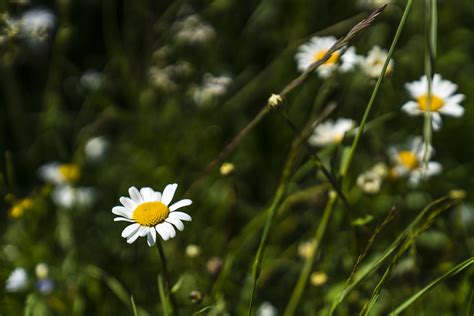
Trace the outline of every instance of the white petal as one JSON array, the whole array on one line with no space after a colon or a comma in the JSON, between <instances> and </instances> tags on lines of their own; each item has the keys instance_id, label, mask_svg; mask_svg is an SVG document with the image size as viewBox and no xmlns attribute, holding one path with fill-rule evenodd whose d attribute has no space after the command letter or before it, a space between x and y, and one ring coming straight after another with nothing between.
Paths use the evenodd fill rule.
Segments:
<instances>
[{"instance_id":1,"label":"white petal","mask_svg":"<svg viewBox=\"0 0 474 316\"><path fill-rule=\"evenodd\" d=\"M192 204L192 201L189 199L183 199L181 200L176 202L169 207L169 210L172 212L182 207L188 206Z\"/></svg>"},{"instance_id":2,"label":"white petal","mask_svg":"<svg viewBox=\"0 0 474 316\"><path fill-rule=\"evenodd\" d=\"M156 242L156 233L155 228L151 229L150 229L147 235L147 242L150 247L154 245Z\"/></svg>"},{"instance_id":3,"label":"white petal","mask_svg":"<svg viewBox=\"0 0 474 316\"><path fill-rule=\"evenodd\" d=\"M136 204L140 204L144 202L142 197L140 193L137 188L132 186L132 187L129 188L129 194L131 198Z\"/></svg>"},{"instance_id":4,"label":"white petal","mask_svg":"<svg viewBox=\"0 0 474 316\"><path fill-rule=\"evenodd\" d=\"M161 201L162 194L160 193L162 192L155 191L153 195L153 201Z\"/></svg>"},{"instance_id":5,"label":"white petal","mask_svg":"<svg viewBox=\"0 0 474 316\"><path fill-rule=\"evenodd\" d=\"M432 124L433 128L435 131L439 130L442 126L442 121L440 113L434 112L432 114Z\"/></svg>"},{"instance_id":6,"label":"white petal","mask_svg":"<svg viewBox=\"0 0 474 316\"><path fill-rule=\"evenodd\" d=\"M134 233L138 231L141 225L137 223L135 223L125 227L126 228L122 231L121 235L122 237L127 238L133 234Z\"/></svg>"},{"instance_id":7,"label":"white petal","mask_svg":"<svg viewBox=\"0 0 474 316\"><path fill-rule=\"evenodd\" d=\"M453 103L451 104L447 104L440 109L439 112L443 114L455 117L459 117L463 115L464 113L464 108L458 104Z\"/></svg>"},{"instance_id":8,"label":"white petal","mask_svg":"<svg viewBox=\"0 0 474 316\"><path fill-rule=\"evenodd\" d=\"M169 230L167 228L164 224L165 223L161 223L157 225L156 224L155 228L157 232L162 238L165 241L169 239L170 233L169 235Z\"/></svg>"},{"instance_id":9,"label":"white petal","mask_svg":"<svg viewBox=\"0 0 474 316\"><path fill-rule=\"evenodd\" d=\"M442 165L438 162L429 162L428 165L427 175L429 176L434 175L441 173L442 169Z\"/></svg>"},{"instance_id":10,"label":"white petal","mask_svg":"<svg viewBox=\"0 0 474 316\"><path fill-rule=\"evenodd\" d=\"M124 206L131 211L133 211L136 207L136 203L129 198L125 197L122 197L119 199L123 206Z\"/></svg>"},{"instance_id":11,"label":"white petal","mask_svg":"<svg viewBox=\"0 0 474 316\"><path fill-rule=\"evenodd\" d=\"M127 243L131 244L132 243L140 237L140 232L138 231L136 232L132 235L127 238Z\"/></svg>"},{"instance_id":12,"label":"white petal","mask_svg":"<svg viewBox=\"0 0 474 316\"><path fill-rule=\"evenodd\" d=\"M419 109L418 103L414 101L409 101L402 106L402 110L410 115L419 115L422 113Z\"/></svg>"},{"instance_id":13,"label":"white petal","mask_svg":"<svg viewBox=\"0 0 474 316\"><path fill-rule=\"evenodd\" d=\"M115 206L117 207L113 207L112 212L112 213L116 215L121 216L128 218L130 218L132 214L132 212L128 209L124 207L120 206Z\"/></svg>"},{"instance_id":14,"label":"white petal","mask_svg":"<svg viewBox=\"0 0 474 316\"><path fill-rule=\"evenodd\" d=\"M184 229L184 224L177 218L176 218L169 216L166 220L166 222L168 222L174 225L178 230L183 231Z\"/></svg>"},{"instance_id":15,"label":"white petal","mask_svg":"<svg viewBox=\"0 0 474 316\"><path fill-rule=\"evenodd\" d=\"M450 96L446 98L445 99L445 103L448 104L454 103L457 104L462 103L460 102L464 101L465 97L463 94L455 94L457 95Z\"/></svg>"},{"instance_id":16,"label":"white petal","mask_svg":"<svg viewBox=\"0 0 474 316\"><path fill-rule=\"evenodd\" d=\"M127 218L121 217L117 217L115 218L114 219L115 222L120 221L132 222L133 224L134 220Z\"/></svg>"},{"instance_id":17,"label":"white petal","mask_svg":"<svg viewBox=\"0 0 474 316\"><path fill-rule=\"evenodd\" d=\"M183 212L176 211L174 212L170 212L169 217L175 218L186 221L192 221L192 220L191 216Z\"/></svg>"},{"instance_id":18,"label":"white petal","mask_svg":"<svg viewBox=\"0 0 474 316\"><path fill-rule=\"evenodd\" d=\"M166 186L163 192L163 196L162 197L161 202L167 206L172 200L174 196L175 192L177 188L177 184L170 184Z\"/></svg>"},{"instance_id":19,"label":"white petal","mask_svg":"<svg viewBox=\"0 0 474 316\"><path fill-rule=\"evenodd\" d=\"M141 237L143 237L147 235L150 229L148 229L150 228L146 226L142 226L140 227L138 232Z\"/></svg>"},{"instance_id":20,"label":"white petal","mask_svg":"<svg viewBox=\"0 0 474 316\"><path fill-rule=\"evenodd\" d=\"M167 229L169 234L169 238L174 238L176 236L176 232L175 229L170 223L164 222L163 224L166 229Z\"/></svg>"},{"instance_id":21,"label":"white petal","mask_svg":"<svg viewBox=\"0 0 474 316\"><path fill-rule=\"evenodd\" d=\"M140 189L140 194L142 195L144 202L148 202L155 201L154 198L154 190L149 187L145 187Z\"/></svg>"}]
</instances>

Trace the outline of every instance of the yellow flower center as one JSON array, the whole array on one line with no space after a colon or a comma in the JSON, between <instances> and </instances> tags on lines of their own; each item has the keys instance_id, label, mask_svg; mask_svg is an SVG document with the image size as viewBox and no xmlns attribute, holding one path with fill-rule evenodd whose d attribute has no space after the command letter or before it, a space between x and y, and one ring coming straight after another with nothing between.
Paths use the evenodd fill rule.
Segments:
<instances>
[{"instance_id":1,"label":"yellow flower center","mask_svg":"<svg viewBox=\"0 0 474 316\"><path fill-rule=\"evenodd\" d=\"M415 153L414 153L410 151L400 151L398 155L399 160L402 165L408 169L411 170L417 169L420 165L419 161Z\"/></svg>"},{"instance_id":2,"label":"yellow flower center","mask_svg":"<svg viewBox=\"0 0 474 316\"><path fill-rule=\"evenodd\" d=\"M168 216L170 212L167 206L160 202L145 202L136 207L132 215L133 220L138 223L142 225L151 227L156 225L165 221Z\"/></svg>"},{"instance_id":3,"label":"yellow flower center","mask_svg":"<svg viewBox=\"0 0 474 316\"><path fill-rule=\"evenodd\" d=\"M338 52L334 52L326 62L324 62L324 64L329 65L335 64L338 60L339 58L339 54ZM315 62L322 59L323 58L327 51L328 50L321 50L323 51L316 52L313 56L313 62Z\"/></svg>"},{"instance_id":4,"label":"yellow flower center","mask_svg":"<svg viewBox=\"0 0 474 316\"><path fill-rule=\"evenodd\" d=\"M444 103L444 100L432 94L431 99L430 110L434 112L438 111L439 109L443 107ZM417 100L419 108L422 111L427 111L428 105L428 96L426 95L421 95Z\"/></svg>"},{"instance_id":5,"label":"yellow flower center","mask_svg":"<svg viewBox=\"0 0 474 316\"><path fill-rule=\"evenodd\" d=\"M73 164L63 164L58 167L58 171L64 179L68 182L74 182L78 180L80 176L80 171L77 165Z\"/></svg>"},{"instance_id":6,"label":"yellow flower center","mask_svg":"<svg viewBox=\"0 0 474 316\"><path fill-rule=\"evenodd\" d=\"M333 143L337 144L341 142L342 142L343 138L344 138L344 134L342 133L340 134L338 134L333 137Z\"/></svg>"}]
</instances>

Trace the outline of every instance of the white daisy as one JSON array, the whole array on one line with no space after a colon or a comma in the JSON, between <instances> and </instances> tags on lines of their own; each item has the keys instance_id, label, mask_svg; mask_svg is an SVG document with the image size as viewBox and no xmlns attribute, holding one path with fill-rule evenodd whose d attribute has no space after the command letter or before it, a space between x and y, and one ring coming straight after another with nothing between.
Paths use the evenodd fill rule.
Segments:
<instances>
[{"instance_id":1,"label":"white daisy","mask_svg":"<svg viewBox=\"0 0 474 316\"><path fill-rule=\"evenodd\" d=\"M395 166L392 170L395 176L401 176L399 177L407 176L411 184L415 185L419 183L423 175L429 177L438 174L442 171L442 165L438 162L432 161L428 162L426 173L424 170L423 162L425 151L425 146L421 137L414 137L408 147L409 148L399 148L393 147L389 149L390 156ZM430 145L428 152L429 157L430 159L434 151Z\"/></svg>"},{"instance_id":2,"label":"white daisy","mask_svg":"<svg viewBox=\"0 0 474 316\"><path fill-rule=\"evenodd\" d=\"M55 187L52 193L52 199L56 205L64 208L68 208L77 207L82 208L90 206L94 200L96 194L93 188L85 187L80 187L76 188L69 185L60 185Z\"/></svg>"},{"instance_id":3,"label":"white daisy","mask_svg":"<svg viewBox=\"0 0 474 316\"><path fill-rule=\"evenodd\" d=\"M8 292L18 292L24 290L27 286L28 276L26 270L23 268L16 268L16 269L12 271L12 272L6 281L5 290Z\"/></svg>"},{"instance_id":4,"label":"white daisy","mask_svg":"<svg viewBox=\"0 0 474 316\"><path fill-rule=\"evenodd\" d=\"M91 161L97 161L103 158L103 157L109 146L109 143L105 137L101 136L97 136L92 138L87 141L84 147L84 151L87 159Z\"/></svg>"},{"instance_id":5,"label":"white daisy","mask_svg":"<svg viewBox=\"0 0 474 316\"><path fill-rule=\"evenodd\" d=\"M50 36L56 24L56 18L54 14L50 11L46 9L30 9L23 14L20 19L20 31L22 36L31 44L36 45L44 43Z\"/></svg>"},{"instance_id":6,"label":"white daisy","mask_svg":"<svg viewBox=\"0 0 474 316\"><path fill-rule=\"evenodd\" d=\"M300 72L303 72L311 66L315 62L321 59L337 40L334 36L320 37L314 36L309 42L304 44L299 47L298 52L295 56L297 63L297 67ZM338 68L338 62L341 60L340 70L344 72L353 69L360 57L356 55L354 47L348 47L341 58L340 51L335 51L326 62L317 68L318 75L322 78L326 78L330 76L333 71Z\"/></svg>"},{"instance_id":7,"label":"white daisy","mask_svg":"<svg viewBox=\"0 0 474 316\"><path fill-rule=\"evenodd\" d=\"M388 56L387 50L382 49L378 46L374 46L368 53L366 57L362 59L360 64L362 69L369 77L374 78L378 78L382 71L384 63ZM386 74L392 73L394 64L392 59L391 59L386 70Z\"/></svg>"},{"instance_id":8,"label":"white daisy","mask_svg":"<svg viewBox=\"0 0 474 316\"><path fill-rule=\"evenodd\" d=\"M457 85L447 80L443 80L439 74L435 74L432 81L432 89L431 106L433 129L438 130L441 126L441 114L455 117L459 117L463 115L465 109L459 104L464 100L465 96L462 94L454 94L457 89ZM411 115L422 115L427 110L428 104L427 96L428 92L428 82L426 76L422 76L420 80L405 84L410 94L416 101L409 101L402 106L402 110Z\"/></svg>"},{"instance_id":9,"label":"white daisy","mask_svg":"<svg viewBox=\"0 0 474 316\"><path fill-rule=\"evenodd\" d=\"M222 76L214 76L210 73L206 73L203 78L203 82L201 87L195 88L193 92L193 98L195 102L199 105L207 105L209 104L218 97L225 94L232 83L232 77L224 75Z\"/></svg>"},{"instance_id":10,"label":"white daisy","mask_svg":"<svg viewBox=\"0 0 474 316\"><path fill-rule=\"evenodd\" d=\"M318 124L314 130L312 135L308 140L309 143L315 146L324 146L330 144L338 144L343 140L345 133L352 129L356 123L349 119L340 118L336 121L328 120L328 121Z\"/></svg>"},{"instance_id":11,"label":"white daisy","mask_svg":"<svg viewBox=\"0 0 474 316\"><path fill-rule=\"evenodd\" d=\"M47 164L40 167L38 171L39 175L44 181L58 185L76 182L80 176L80 170L78 166L74 164L65 164L57 162L52 162Z\"/></svg>"},{"instance_id":12,"label":"white daisy","mask_svg":"<svg viewBox=\"0 0 474 316\"><path fill-rule=\"evenodd\" d=\"M169 205L173 198L178 184L169 184L164 189L163 194L148 187L142 188L139 190L133 186L129 190L130 198L126 197L120 197L121 206L117 206L112 209L113 213L119 216L114 219L114 221L125 221L134 223L125 228L122 232L122 237L126 238L128 243L132 243L139 237L147 236L147 241L149 246L153 246L156 242L156 233L158 233L165 241L176 236L175 228L181 231L185 228L182 221L190 221L193 219L187 213L175 211L180 208L191 205L192 201L188 199L183 199Z\"/></svg>"}]
</instances>

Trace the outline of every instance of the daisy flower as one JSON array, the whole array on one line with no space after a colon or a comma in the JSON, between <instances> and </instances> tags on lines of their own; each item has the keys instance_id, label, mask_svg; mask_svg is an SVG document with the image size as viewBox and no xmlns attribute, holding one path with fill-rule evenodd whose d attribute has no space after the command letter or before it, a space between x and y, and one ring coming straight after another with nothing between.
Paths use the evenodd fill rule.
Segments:
<instances>
[{"instance_id":1,"label":"daisy flower","mask_svg":"<svg viewBox=\"0 0 474 316\"><path fill-rule=\"evenodd\" d=\"M297 67L300 72L303 72L311 66L315 62L321 59L337 40L334 36L320 37L314 36L309 42L304 44L299 47L298 52L295 56L297 63ZM326 78L330 76L333 71L338 68L338 63L341 59L341 64L339 68L344 72L353 69L359 58L356 54L354 47L349 47L341 57L340 51L335 51L326 62L317 68L318 75L322 78Z\"/></svg>"},{"instance_id":2,"label":"daisy flower","mask_svg":"<svg viewBox=\"0 0 474 316\"><path fill-rule=\"evenodd\" d=\"M379 46L375 46L368 52L367 57L361 59L360 65L362 69L369 77L374 78L378 78L382 71L384 63L388 56L387 50L380 48ZM392 58L389 63L386 72L387 75L393 71L393 66L394 64Z\"/></svg>"},{"instance_id":3,"label":"daisy flower","mask_svg":"<svg viewBox=\"0 0 474 316\"><path fill-rule=\"evenodd\" d=\"M455 94L457 89L457 85L447 80L443 80L439 74L435 74L432 81L432 95L430 108L432 116L433 129L438 130L441 126L441 114L456 117L462 116L464 112L464 108L459 104L464 100L465 96L462 94ZM418 81L406 84L406 88L415 101L409 101L402 106L402 110L411 115L421 115L427 110L428 104L428 82L426 76L424 76Z\"/></svg>"},{"instance_id":4,"label":"daisy flower","mask_svg":"<svg viewBox=\"0 0 474 316\"><path fill-rule=\"evenodd\" d=\"M26 289L28 281L28 276L26 270L23 268L15 268L17 269L13 270L6 281L5 290L8 292L18 292L23 290Z\"/></svg>"},{"instance_id":5,"label":"daisy flower","mask_svg":"<svg viewBox=\"0 0 474 316\"><path fill-rule=\"evenodd\" d=\"M318 146L324 146L330 144L338 144L343 140L345 133L352 129L355 124L351 119L340 118L336 121L328 120L328 121L321 123L317 125L313 132L308 141L311 145Z\"/></svg>"},{"instance_id":6,"label":"daisy flower","mask_svg":"<svg viewBox=\"0 0 474 316\"><path fill-rule=\"evenodd\" d=\"M80 176L80 170L78 166L74 164L64 164L56 162L51 162L39 168L38 172L40 177L45 181L51 183L58 185L76 182Z\"/></svg>"},{"instance_id":7,"label":"daisy flower","mask_svg":"<svg viewBox=\"0 0 474 316\"><path fill-rule=\"evenodd\" d=\"M192 204L192 201L188 199L182 199L170 205L177 188L177 184L170 184L165 187L163 193L158 192L148 187L144 187L139 190L133 186L129 190L130 197L120 197L121 206L117 206L112 209L112 213L119 216L114 219L114 221L124 221L132 223L123 230L121 236L126 239L129 244L133 243L139 237L147 236L147 242L149 246L153 246L156 242L156 232L160 235L163 240L175 237L176 233L175 229L182 231L184 228L182 221L192 221L191 216L183 212L175 211L178 209Z\"/></svg>"},{"instance_id":8,"label":"daisy flower","mask_svg":"<svg viewBox=\"0 0 474 316\"><path fill-rule=\"evenodd\" d=\"M395 165L392 172L397 176L407 176L411 184L416 185L421 181L423 175L429 177L438 174L442 171L442 165L438 162L432 161L428 162L427 169L425 172L423 169L423 160L425 152L425 147L421 137L414 137L408 147L409 148L397 148L393 147L389 149L389 154ZM431 158L434 151L430 145L428 157Z\"/></svg>"}]
</instances>

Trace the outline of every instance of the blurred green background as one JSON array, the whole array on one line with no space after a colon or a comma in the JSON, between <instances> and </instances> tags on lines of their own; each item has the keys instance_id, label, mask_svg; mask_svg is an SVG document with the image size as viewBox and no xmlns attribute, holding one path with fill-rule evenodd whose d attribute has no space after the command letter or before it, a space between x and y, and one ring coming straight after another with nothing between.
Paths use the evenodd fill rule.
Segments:
<instances>
[{"instance_id":1,"label":"blurred green background","mask_svg":"<svg viewBox=\"0 0 474 316\"><path fill-rule=\"evenodd\" d=\"M156 278L160 266L156 250L148 247L142 238L130 246L119 236L124 224L114 223L111 209L132 185L161 191L169 183L178 183L177 199L191 198L194 204L186 210L194 218L175 238L163 243L173 281L178 282L176 297L184 316L211 305L203 314L240 315L247 311L251 265L263 230L264 213L276 189L294 135L281 116L272 111L243 140L227 159L235 168L228 176L219 172L219 166L188 192L204 168L245 125L255 116L272 93L277 93L298 74L294 57L298 47L314 35L340 37L374 8L368 1L326 0L198 1L104 0L12 1L0 1L1 19L0 48L0 192L2 196L0 230L0 280L5 281L16 267L24 267L29 277L24 290L11 292L0 286L0 311L2 315L131 315L130 294L134 297L140 315L162 314ZM384 82L369 119L374 123L363 136L350 171L351 188L347 193L353 209L352 219L372 219L355 227L358 242L353 242L353 228L342 202L336 205L313 270L326 275L323 283L307 284L296 315L319 315L326 311L349 276L356 259L376 227L395 204L398 212L377 238L368 255L367 262L383 251L428 203L455 189L467 192L464 202L442 214L404 255L386 284L371 314L387 314L414 293L458 263L474 254L474 217L471 192L474 168L474 92L474 2L470 0L439 0L437 73L458 85L457 92L465 95L465 114L460 118L443 117L443 128L432 135L436 161L442 162L443 172L416 188L408 186L405 180L387 181L377 195L365 195L355 184L357 176L379 162L389 163L388 146L403 143L411 136L422 135L422 117L410 117L399 110L410 98L403 85L424 75L425 15L424 1L416 0L393 56L394 71ZM326 202L327 180L312 170L305 150L300 151L296 174L289 186L288 195L307 192L275 220L258 285L257 306L268 300L282 315L303 264L297 246L312 238ZM357 69L325 81L315 75L289 95L285 104L288 114L299 129L314 121L324 106L333 102L338 106L330 118L345 117L360 122L375 82ZM406 315L472 315L473 269L468 269L436 287L406 311ZM49 162L72 163L80 169L80 177L73 187L90 189L92 201L64 206L53 199L54 185L43 182L37 170ZM406 1L394 1L370 28L357 37L352 44L360 55L364 55L375 45L389 49ZM339 315L357 315L385 270L380 269L347 297L335 313ZM35 34L26 34L15 24L31 9L48 9L50 25ZM352 144L351 136L338 145L317 150L325 163L337 167L343 150ZM50 291L42 291L34 267L43 262L49 266L48 278L54 285ZM12 216L12 207L26 197L32 201L19 216ZM208 92L204 83L212 76L220 78L221 90ZM86 147L95 136L101 139L95 157ZM190 244L200 246L201 253L194 257L185 251ZM202 302L190 299L191 291L199 291L205 296ZM209 260L230 269L218 272Z\"/></svg>"}]
</instances>

